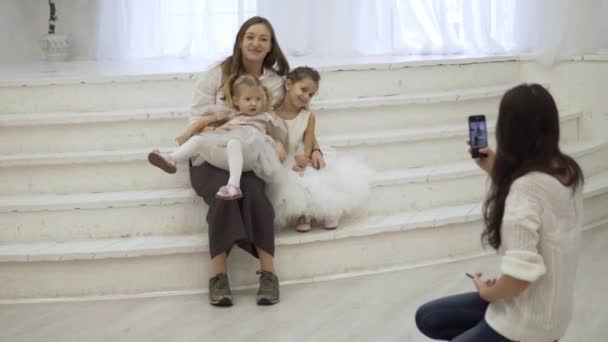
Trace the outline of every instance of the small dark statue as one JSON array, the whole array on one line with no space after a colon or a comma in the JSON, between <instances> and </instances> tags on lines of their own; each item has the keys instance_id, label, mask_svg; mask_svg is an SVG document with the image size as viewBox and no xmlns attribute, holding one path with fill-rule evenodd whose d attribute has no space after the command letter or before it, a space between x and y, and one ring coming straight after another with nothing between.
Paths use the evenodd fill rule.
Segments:
<instances>
[{"instance_id":1,"label":"small dark statue","mask_svg":"<svg viewBox=\"0 0 608 342\"><path fill-rule=\"evenodd\" d=\"M55 34L55 24L58 17L57 18L56 12L56 8L55 1L53 0L48 0L50 10L49 27L48 34Z\"/></svg>"},{"instance_id":2,"label":"small dark statue","mask_svg":"<svg viewBox=\"0 0 608 342\"><path fill-rule=\"evenodd\" d=\"M48 31L49 32L40 39L40 44L43 54L44 59L51 61L64 61L68 59L71 45L71 40L70 36L66 34L56 33L56 26L58 17L56 13L56 0L48 0L50 12Z\"/></svg>"}]
</instances>

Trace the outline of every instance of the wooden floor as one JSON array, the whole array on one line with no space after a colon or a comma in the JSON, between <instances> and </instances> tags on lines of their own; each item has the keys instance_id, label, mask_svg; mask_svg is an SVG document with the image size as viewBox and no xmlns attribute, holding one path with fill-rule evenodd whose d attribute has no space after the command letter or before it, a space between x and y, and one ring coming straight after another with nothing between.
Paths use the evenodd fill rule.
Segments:
<instances>
[{"instance_id":1,"label":"wooden floor","mask_svg":"<svg viewBox=\"0 0 608 342\"><path fill-rule=\"evenodd\" d=\"M441 296L472 290L473 286L463 273L480 271L492 273L496 271L495 256L469 261L391 273L310 284L282 286L282 303L271 307L257 307L254 302L254 289L235 293L235 306L228 308L217 308L209 306L205 295L198 295L114 301L7 305L0 305L0 342L41 341L264 341L429 341L416 330L413 318L416 308L425 301ZM574 320L562 342L603 342L608 341L608 236L608 227L586 232L578 275Z\"/></svg>"}]
</instances>

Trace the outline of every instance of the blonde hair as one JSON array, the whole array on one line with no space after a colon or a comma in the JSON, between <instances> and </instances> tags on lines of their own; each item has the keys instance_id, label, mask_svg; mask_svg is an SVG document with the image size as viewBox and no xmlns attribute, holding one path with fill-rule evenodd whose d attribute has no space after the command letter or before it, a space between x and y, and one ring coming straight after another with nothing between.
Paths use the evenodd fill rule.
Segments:
<instances>
[{"instance_id":1,"label":"blonde hair","mask_svg":"<svg viewBox=\"0 0 608 342\"><path fill-rule=\"evenodd\" d=\"M239 88L244 85L251 87L257 87L262 89L264 94L264 111L271 111L272 101L272 96L271 92L267 88L263 86L260 80L248 74L239 75L233 74L228 77L227 81L224 85L224 89L223 90L226 104L229 108L238 109L236 105L232 98L239 95Z\"/></svg>"}]
</instances>

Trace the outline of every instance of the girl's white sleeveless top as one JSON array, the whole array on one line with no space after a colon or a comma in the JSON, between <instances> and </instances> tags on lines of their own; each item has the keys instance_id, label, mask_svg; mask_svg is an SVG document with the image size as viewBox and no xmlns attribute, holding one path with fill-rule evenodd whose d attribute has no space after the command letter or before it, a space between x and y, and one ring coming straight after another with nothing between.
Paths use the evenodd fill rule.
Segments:
<instances>
[{"instance_id":1,"label":"girl's white sleeveless top","mask_svg":"<svg viewBox=\"0 0 608 342\"><path fill-rule=\"evenodd\" d=\"M303 108L294 119L288 120L282 119L285 123L287 130L287 138L286 153L289 155L294 155L299 152L303 152L303 137L308 125L308 123L311 112Z\"/></svg>"}]
</instances>

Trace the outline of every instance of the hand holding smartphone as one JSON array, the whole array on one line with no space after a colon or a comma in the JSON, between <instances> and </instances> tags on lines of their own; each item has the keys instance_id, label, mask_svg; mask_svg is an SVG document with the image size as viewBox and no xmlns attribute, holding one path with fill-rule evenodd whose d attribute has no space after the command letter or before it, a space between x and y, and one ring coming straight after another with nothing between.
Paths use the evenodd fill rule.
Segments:
<instances>
[{"instance_id":1,"label":"hand holding smartphone","mask_svg":"<svg viewBox=\"0 0 608 342\"><path fill-rule=\"evenodd\" d=\"M472 115L468 117L469 137L471 149L471 158L478 158L487 157L487 155L483 153L479 152L479 150L488 146L488 141L486 120L484 115Z\"/></svg>"},{"instance_id":2,"label":"hand holding smartphone","mask_svg":"<svg viewBox=\"0 0 608 342\"><path fill-rule=\"evenodd\" d=\"M483 281L484 283L487 287L491 287L495 285L497 280L496 278L491 278L493 279L490 279ZM471 279L475 280L475 276L467 272L464 274Z\"/></svg>"}]
</instances>

